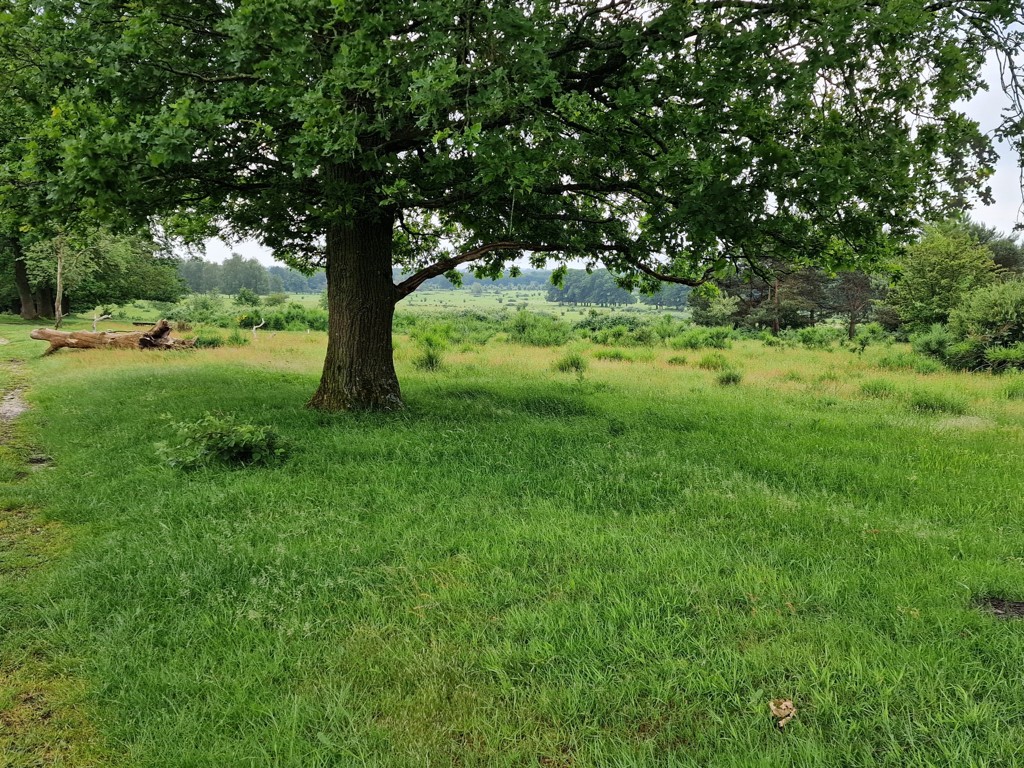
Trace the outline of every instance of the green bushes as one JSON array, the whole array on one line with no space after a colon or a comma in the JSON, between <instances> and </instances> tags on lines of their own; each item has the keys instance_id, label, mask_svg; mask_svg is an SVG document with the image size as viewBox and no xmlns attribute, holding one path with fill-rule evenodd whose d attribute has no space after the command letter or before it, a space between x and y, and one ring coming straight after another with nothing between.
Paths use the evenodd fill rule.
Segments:
<instances>
[{"instance_id":1,"label":"green bushes","mask_svg":"<svg viewBox=\"0 0 1024 768\"><path fill-rule=\"evenodd\" d=\"M730 368L729 362L725 356L720 353L714 352L705 355L698 360L697 365L700 368L705 370L722 371Z\"/></svg>"},{"instance_id":2,"label":"green bushes","mask_svg":"<svg viewBox=\"0 0 1024 768\"><path fill-rule=\"evenodd\" d=\"M879 367L890 370L911 370L924 375L935 373L943 369L942 365L930 358L912 352L898 351L881 357L878 362Z\"/></svg>"},{"instance_id":3,"label":"green bushes","mask_svg":"<svg viewBox=\"0 0 1024 768\"><path fill-rule=\"evenodd\" d=\"M956 415L967 414L968 406L967 400L961 396L950 393L926 390L918 390L910 393L907 404L914 410L925 413L946 413Z\"/></svg>"},{"instance_id":4,"label":"green bushes","mask_svg":"<svg viewBox=\"0 0 1024 768\"><path fill-rule=\"evenodd\" d=\"M218 333L207 331L199 331L194 338L196 348L217 348L222 346L224 342L223 337Z\"/></svg>"},{"instance_id":5,"label":"green bushes","mask_svg":"<svg viewBox=\"0 0 1024 768\"><path fill-rule=\"evenodd\" d=\"M860 386L860 391L863 396L876 399L887 399L897 396L897 390L894 384L888 380L880 379L876 379L863 382Z\"/></svg>"},{"instance_id":6,"label":"green bushes","mask_svg":"<svg viewBox=\"0 0 1024 768\"><path fill-rule=\"evenodd\" d=\"M680 355L675 355L669 357L666 362L671 365L679 366L683 366L687 364L687 357Z\"/></svg>"},{"instance_id":7,"label":"green bushes","mask_svg":"<svg viewBox=\"0 0 1024 768\"><path fill-rule=\"evenodd\" d=\"M1024 370L1024 343L1018 343L1011 347L991 347L986 350L985 359L988 366L995 372L1001 372L1011 370Z\"/></svg>"},{"instance_id":8,"label":"green bushes","mask_svg":"<svg viewBox=\"0 0 1024 768\"><path fill-rule=\"evenodd\" d=\"M721 349L726 349L730 347L733 334L732 329L727 327L712 327L710 328L694 328L676 336L670 340L669 345L674 349L680 349L697 350L706 348Z\"/></svg>"},{"instance_id":9,"label":"green bushes","mask_svg":"<svg viewBox=\"0 0 1024 768\"><path fill-rule=\"evenodd\" d=\"M579 352L570 352L555 361L554 366L556 371L564 373L575 373L581 377L588 367L588 361Z\"/></svg>"},{"instance_id":10,"label":"green bushes","mask_svg":"<svg viewBox=\"0 0 1024 768\"><path fill-rule=\"evenodd\" d=\"M786 332L786 336L792 336L799 344L808 349L829 349L832 343L843 338L842 329L823 326L811 326Z\"/></svg>"},{"instance_id":11,"label":"green bushes","mask_svg":"<svg viewBox=\"0 0 1024 768\"><path fill-rule=\"evenodd\" d=\"M240 422L227 415L206 413L202 418L192 422L179 422L170 424L176 438L173 442L157 444L158 452L166 462L172 466L186 470L193 470L209 466L239 467L276 464L285 459L288 452L288 444L270 427Z\"/></svg>"},{"instance_id":12,"label":"green bushes","mask_svg":"<svg viewBox=\"0 0 1024 768\"><path fill-rule=\"evenodd\" d=\"M422 331L413 337L421 350L412 360L413 365L419 370L427 372L434 372L440 370L443 366L443 352L446 345L444 340L441 336L430 332Z\"/></svg>"},{"instance_id":13,"label":"green bushes","mask_svg":"<svg viewBox=\"0 0 1024 768\"><path fill-rule=\"evenodd\" d=\"M735 369L729 369L722 371L716 378L716 380L719 385L726 386L731 386L738 385L742 379L742 373Z\"/></svg>"},{"instance_id":14,"label":"green bushes","mask_svg":"<svg viewBox=\"0 0 1024 768\"><path fill-rule=\"evenodd\" d=\"M928 331L911 336L911 346L917 354L929 356L946 361L949 348L953 341L952 337L946 327L940 324L933 324Z\"/></svg>"},{"instance_id":15,"label":"green bushes","mask_svg":"<svg viewBox=\"0 0 1024 768\"><path fill-rule=\"evenodd\" d=\"M1003 389L1003 396L1009 400L1024 400L1024 375L1017 375L1010 378L1010 379Z\"/></svg>"},{"instance_id":16,"label":"green bushes","mask_svg":"<svg viewBox=\"0 0 1024 768\"><path fill-rule=\"evenodd\" d=\"M915 350L941 360L954 369L963 370L991 370L997 372L1012 370L1024 370L1024 280L1018 279L978 288L967 294L960 306L950 313L948 327L934 326L926 333L918 335L912 340Z\"/></svg>"},{"instance_id":17,"label":"green bushes","mask_svg":"<svg viewBox=\"0 0 1024 768\"><path fill-rule=\"evenodd\" d=\"M616 349L612 349L608 350L599 350L594 353L594 358L601 360L621 361L632 362L634 358L622 350Z\"/></svg>"},{"instance_id":18,"label":"green bushes","mask_svg":"<svg viewBox=\"0 0 1024 768\"><path fill-rule=\"evenodd\" d=\"M551 316L521 311L515 315L508 325L509 339L516 343L532 346L559 346L567 342L571 335L571 326Z\"/></svg>"}]
</instances>

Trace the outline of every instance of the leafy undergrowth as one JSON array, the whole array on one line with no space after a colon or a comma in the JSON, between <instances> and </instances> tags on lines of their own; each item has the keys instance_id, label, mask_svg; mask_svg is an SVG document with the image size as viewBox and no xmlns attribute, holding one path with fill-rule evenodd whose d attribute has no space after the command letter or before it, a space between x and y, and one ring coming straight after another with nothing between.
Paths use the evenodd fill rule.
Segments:
<instances>
[{"instance_id":1,"label":"leafy undergrowth","mask_svg":"<svg viewBox=\"0 0 1024 768\"><path fill-rule=\"evenodd\" d=\"M978 595L1024 595L1024 404L1003 398L999 381L946 373L886 372L899 392L955 385L985 419L980 428L935 430L941 415L912 410L901 398L865 398L859 384L879 375L870 355L771 349L740 343L720 354L744 374L742 387L718 387L712 370L667 364L671 349L630 365L605 365L572 378L552 369L563 352L490 343L479 352L450 355L442 371L416 372L414 344L400 344L399 370L409 408L396 415L323 415L301 408L315 386L321 347L281 333L245 348L186 355L95 354L55 356L39 363L31 420L57 463L29 480L25 499L81 533L34 594L32 614L13 621L86 683L103 737L131 764L143 766L588 766L949 765L1012 764L1022 741L1024 623L1000 620L973 607ZM167 412L179 423L220 411L272 428L294 447L286 465L232 471L211 467L184 474L168 470L150 447L168 437ZM779 701L791 703L796 716L777 728Z\"/></svg>"}]
</instances>

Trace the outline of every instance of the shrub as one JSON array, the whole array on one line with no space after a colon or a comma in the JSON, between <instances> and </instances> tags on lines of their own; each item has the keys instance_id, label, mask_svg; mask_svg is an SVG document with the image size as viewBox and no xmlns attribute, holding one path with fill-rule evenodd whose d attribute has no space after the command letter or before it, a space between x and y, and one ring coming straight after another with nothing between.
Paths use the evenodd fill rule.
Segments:
<instances>
[{"instance_id":1,"label":"shrub","mask_svg":"<svg viewBox=\"0 0 1024 768\"><path fill-rule=\"evenodd\" d=\"M893 397L897 394L897 390L894 384L888 380L880 379L876 379L863 382L860 386L860 391L863 396L871 398L884 399Z\"/></svg>"},{"instance_id":2,"label":"shrub","mask_svg":"<svg viewBox=\"0 0 1024 768\"><path fill-rule=\"evenodd\" d=\"M239 467L276 464L285 459L288 453L288 444L270 427L240 422L227 415L206 413L203 417L193 422L170 423L177 438L175 442L157 444L158 452L169 465L186 470L191 470L209 466Z\"/></svg>"},{"instance_id":3,"label":"shrub","mask_svg":"<svg viewBox=\"0 0 1024 768\"><path fill-rule=\"evenodd\" d=\"M610 350L599 350L594 353L594 357L602 360L623 361L632 362L634 358L622 350L616 349L612 349Z\"/></svg>"},{"instance_id":4,"label":"shrub","mask_svg":"<svg viewBox=\"0 0 1024 768\"><path fill-rule=\"evenodd\" d=\"M890 370L911 370L924 375L935 373L942 370L942 365L932 359L910 352L900 351L881 357L878 362L879 367Z\"/></svg>"},{"instance_id":5,"label":"shrub","mask_svg":"<svg viewBox=\"0 0 1024 768\"><path fill-rule=\"evenodd\" d=\"M937 358L941 360L946 360L949 347L952 341L951 335L945 326L938 324L933 324L929 330L911 337L911 344L914 351L919 354Z\"/></svg>"},{"instance_id":6,"label":"shrub","mask_svg":"<svg viewBox=\"0 0 1024 768\"><path fill-rule=\"evenodd\" d=\"M974 338L984 340L987 346L1011 346L1024 342L1024 279L1016 279L977 289L968 294L961 305L950 314L949 333L957 341Z\"/></svg>"},{"instance_id":7,"label":"shrub","mask_svg":"<svg viewBox=\"0 0 1024 768\"><path fill-rule=\"evenodd\" d=\"M1024 376L1014 376L1006 385L1003 390L1004 397L1009 400L1024 400Z\"/></svg>"},{"instance_id":8,"label":"shrub","mask_svg":"<svg viewBox=\"0 0 1024 768\"><path fill-rule=\"evenodd\" d=\"M169 320L189 323L194 325L201 324L217 324L224 316L224 304L220 297L214 294L191 294L166 314Z\"/></svg>"},{"instance_id":9,"label":"shrub","mask_svg":"<svg viewBox=\"0 0 1024 768\"><path fill-rule=\"evenodd\" d=\"M413 365L419 370L431 372L440 370L443 366L443 356L439 349L431 347L425 347L413 360Z\"/></svg>"},{"instance_id":10,"label":"shrub","mask_svg":"<svg viewBox=\"0 0 1024 768\"><path fill-rule=\"evenodd\" d=\"M215 348L220 347L224 344L224 340L219 334L208 331L199 331L194 338L196 348Z\"/></svg>"},{"instance_id":11,"label":"shrub","mask_svg":"<svg viewBox=\"0 0 1024 768\"><path fill-rule=\"evenodd\" d=\"M1010 370L1024 370L1024 343L1018 343L1011 347L991 347L987 349L985 356L987 364L994 372L1002 372Z\"/></svg>"},{"instance_id":12,"label":"shrub","mask_svg":"<svg viewBox=\"0 0 1024 768\"><path fill-rule=\"evenodd\" d=\"M724 386L738 385L742 381L742 376L741 372L735 369L727 369L718 374L717 379L716 378L718 384Z\"/></svg>"},{"instance_id":13,"label":"shrub","mask_svg":"<svg viewBox=\"0 0 1024 768\"><path fill-rule=\"evenodd\" d=\"M580 376L587 370L588 366L587 360L579 352L571 352L556 360L554 366L556 370L563 373L575 373Z\"/></svg>"},{"instance_id":14,"label":"shrub","mask_svg":"<svg viewBox=\"0 0 1024 768\"><path fill-rule=\"evenodd\" d=\"M729 363L725 356L719 353L709 353L700 358L696 365L703 370L712 370L723 371L729 368Z\"/></svg>"},{"instance_id":15,"label":"shrub","mask_svg":"<svg viewBox=\"0 0 1024 768\"><path fill-rule=\"evenodd\" d=\"M261 304L261 300L260 296L250 289L243 287L234 298L234 303L240 306L259 307Z\"/></svg>"},{"instance_id":16,"label":"shrub","mask_svg":"<svg viewBox=\"0 0 1024 768\"><path fill-rule=\"evenodd\" d=\"M238 347L248 345L250 342L250 338L244 334L238 328L234 328L224 341L227 346Z\"/></svg>"},{"instance_id":17,"label":"shrub","mask_svg":"<svg viewBox=\"0 0 1024 768\"><path fill-rule=\"evenodd\" d=\"M551 316L521 311L515 315L509 325L509 337L511 341L522 344L534 346L558 346L564 344L570 337L571 329L567 324Z\"/></svg>"},{"instance_id":18,"label":"shrub","mask_svg":"<svg viewBox=\"0 0 1024 768\"><path fill-rule=\"evenodd\" d=\"M687 364L687 357L679 355L670 356L667 360L667 364L673 365L682 366Z\"/></svg>"},{"instance_id":19,"label":"shrub","mask_svg":"<svg viewBox=\"0 0 1024 768\"><path fill-rule=\"evenodd\" d=\"M957 370L975 371L985 368L987 364L986 356L987 352L986 344L982 340L974 338L956 342L950 345L947 351L946 362L949 366Z\"/></svg>"},{"instance_id":20,"label":"shrub","mask_svg":"<svg viewBox=\"0 0 1024 768\"><path fill-rule=\"evenodd\" d=\"M801 328L795 332L796 340L803 346L808 349L827 349L831 346L832 342L838 340L841 336L841 330L834 328L830 328L818 326L810 326L812 327Z\"/></svg>"},{"instance_id":21,"label":"shrub","mask_svg":"<svg viewBox=\"0 0 1024 768\"><path fill-rule=\"evenodd\" d=\"M960 396L943 392L919 390L911 393L908 403L911 408L918 411L928 413L947 413L957 415L966 414L968 407L966 399Z\"/></svg>"},{"instance_id":22,"label":"shrub","mask_svg":"<svg viewBox=\"0 0 1024 768\"><path fill-rule=\"evenodd\" d=\"M265 297L264 301L264 305L270 307L283 305L287 303L289 298L287 293L273 293Z\"/></svg>"},{"instance_id":23,"label":"shrub","mask_svg":"<svg viewBox=\"0 0 1024 768\"><path fill-rule=\"evenodd\" d=\"M948 331L952 341L947 352L947 363L952 367L965 370L1024 368L1024 353L1018 352L1024 344L1024 280L1017 279L979 288L968 293L960 306L951 312L948 327Z\"/></svg>"},{"instance_id":24,"label":"shrub","mask_svg":"<svg viewBox=\"0 0 1024 768\"><path fill-rule=\"evenodd\" d=\"M729 347L733 332L731 328L723 327L715 327L713 328L702 328L689 330L677 336L670 341L670 346L674 349L682 349L697 350L705 348L724 349Z\"/></svg>"}]
</instances>

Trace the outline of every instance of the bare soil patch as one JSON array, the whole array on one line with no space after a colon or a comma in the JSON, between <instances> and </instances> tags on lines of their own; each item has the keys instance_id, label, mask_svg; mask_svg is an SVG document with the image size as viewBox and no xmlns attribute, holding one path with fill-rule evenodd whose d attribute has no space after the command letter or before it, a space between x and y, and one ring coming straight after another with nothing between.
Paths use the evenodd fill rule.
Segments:
<instances>
[{"instance_id":1,"label":"bare soil patch","mask_svg":"<svg viewBox=\"0 0 1024 768\"><path fill-rule=\"evenodd\" d=\"M994 596L986 596L977 599L976 604L979 608L988 612L999 618L1008 619L1024 619L1024 601L1011 600L1006 598Z\"/></svg>"}]
</instances>

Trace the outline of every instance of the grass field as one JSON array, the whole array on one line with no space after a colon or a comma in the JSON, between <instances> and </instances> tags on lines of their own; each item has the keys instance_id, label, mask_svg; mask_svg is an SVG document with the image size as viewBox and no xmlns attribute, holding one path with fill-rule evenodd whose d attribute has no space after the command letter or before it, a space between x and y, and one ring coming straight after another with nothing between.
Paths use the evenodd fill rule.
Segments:
<instances>
[{"instance_id":1,"label":"grass field","mask_svg":"<svg viewBox=\"0 0 1024 768\"><path fill-rule=\"evenodd\" d=\"M189 766L1011 766L1024 758L1024 623L997 618L974 605L986 595L1024 599L1024 403L1009 377L885 369L899 348L869 348L865 354L771 348L749 340L720 352L628 349L617 359L597 359L594 345L573 346L588 364L582 377L553 370L567 348L525 348L497 342L445 355L444 368L431 374L414 368L415 344L399 337L396 357L408 408L398 415L324 415L302 409L316 383L325 345L323 334L263 334L250 346L179 353L65 352L40 360L23 324L0 325L5 363L4 387L23 385L32 410L5 430L0 526L0 766L61 765ZM153 445L172 437L168 421L189 420L218 410L276 428L294 445L288 462L274 468L181 472L162 464ZM798 714L782 731L774 727L768 701L791 698ZM743 375L739 384L719 386L714 353Z\"/></svg>"}]
</instances>

